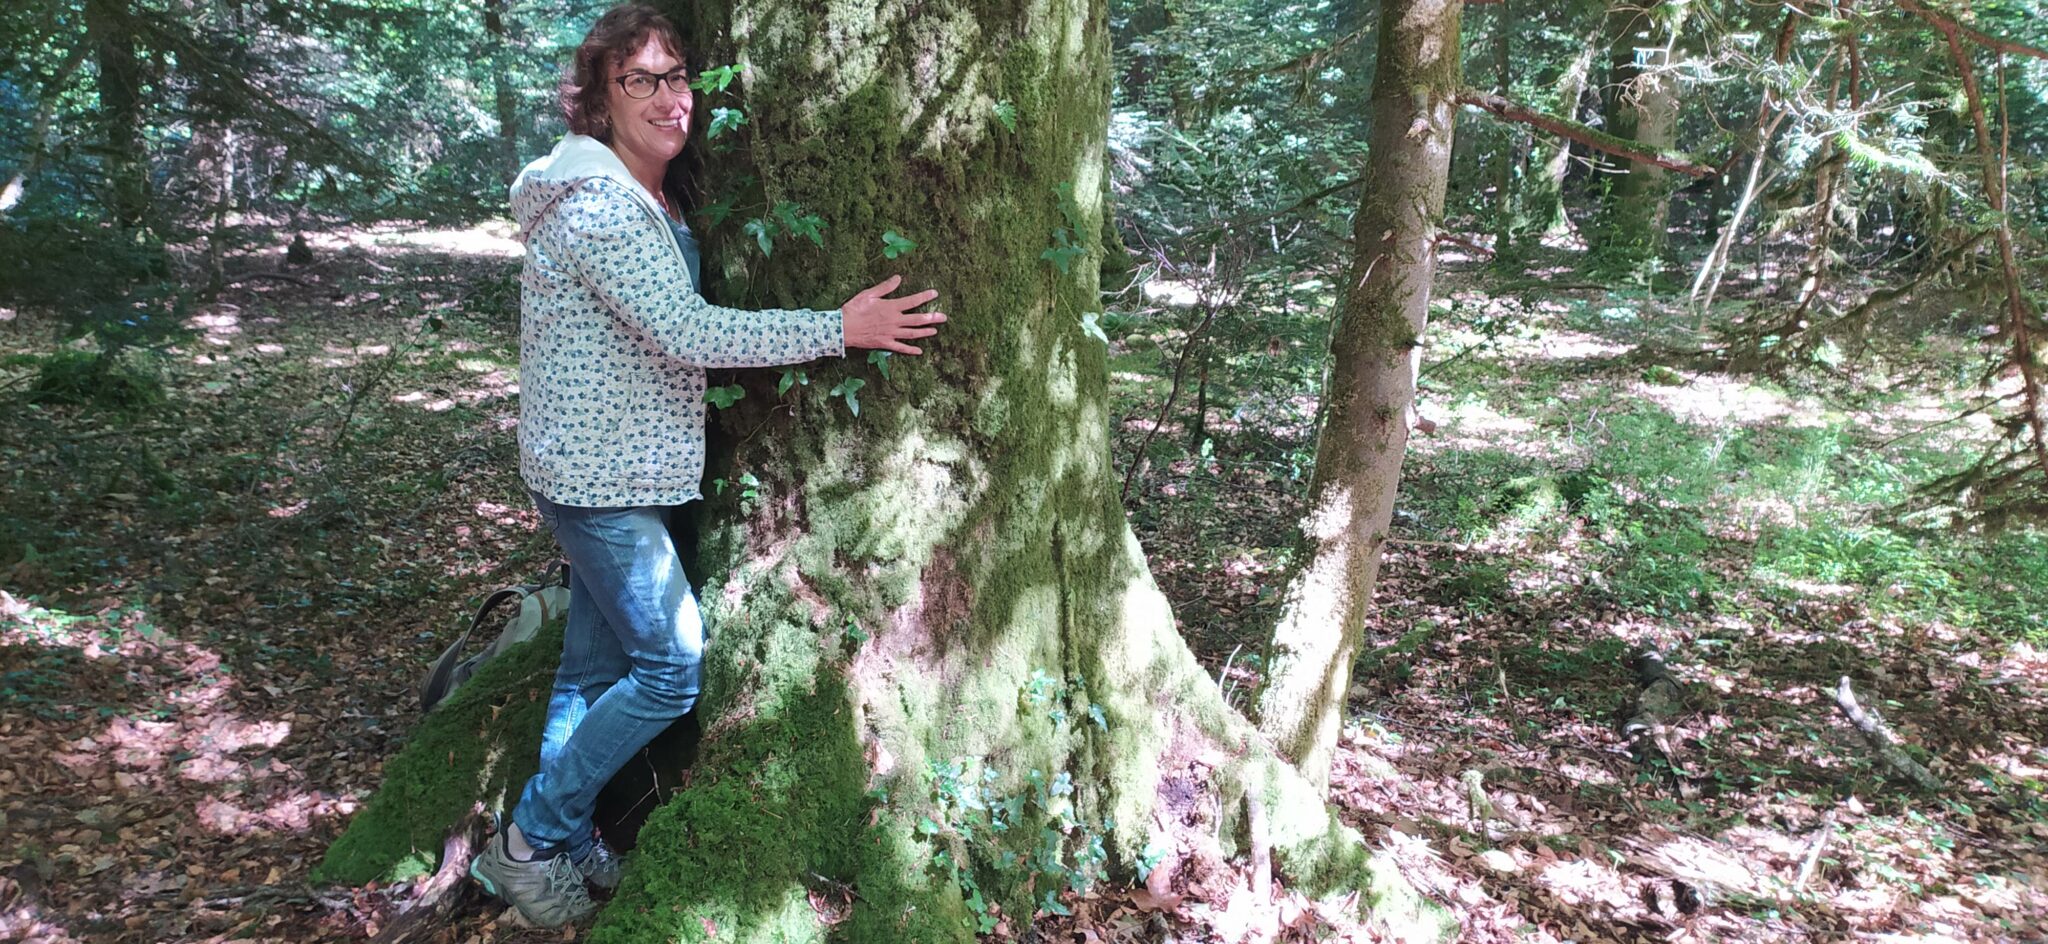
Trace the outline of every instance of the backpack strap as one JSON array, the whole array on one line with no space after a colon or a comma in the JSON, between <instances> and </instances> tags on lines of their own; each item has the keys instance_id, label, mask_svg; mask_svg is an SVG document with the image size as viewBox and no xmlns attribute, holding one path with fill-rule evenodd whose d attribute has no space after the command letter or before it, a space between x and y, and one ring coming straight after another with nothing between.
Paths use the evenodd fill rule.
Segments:
<instances>
[{"instance_id":1,"label":"backpack strap","mask_svg":"<svg viewBox=\"0 0 2048 944\"><path fill-rule=\"evenodd\" d=\"M487 596L475 612L467 628L436 659L421 687L420 695L423 711L431 710L451 689L451 678L457 666L462 660L462 652L468 640L482 624L491 611L504 601L522 599L528 591L524 586L498 589Z\"/></svg>"}]
</instances>

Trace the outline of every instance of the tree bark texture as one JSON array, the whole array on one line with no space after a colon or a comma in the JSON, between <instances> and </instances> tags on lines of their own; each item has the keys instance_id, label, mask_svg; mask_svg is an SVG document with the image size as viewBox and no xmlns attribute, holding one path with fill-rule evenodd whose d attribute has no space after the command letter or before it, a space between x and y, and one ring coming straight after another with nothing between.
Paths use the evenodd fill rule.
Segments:
<instances>
[{"instance_id":1,"label":"tree bark texture","mask_svg":"<svg viewBox=\"0 0 2048 944\"><path fill-rule=\"evenodd\" d=\"M1494 251L1497 259L1508 253L1514 241L1516 226L1515 195L1518 173L1527 154L1529 135L1525 129L1505 129L1510 143L1494 159ZM1500 0L1495 9L1490 47L1496 94L1512 97L1511 33L1513 22L1510 0Z\"/></svg>"},{"instance_id":2,"label":"tree bark texture","mask_svg":"<svg viewBox=\"0 0 2048 944\"><path fill-rule=\"evenodd\" d=\"M1351 669L1361 639L1391 517L1408 435L1407 419L1433 278L1435 236L1443 209L1459 85L1458 28L1462 4L1456 0L1391 0L1382 6L1381 36L1371 96L1372 124L1362 202L1354 222L1355 252L1333 334L1299 567L1287 584L1257 705L1260 731L1313 782L1325 785L1340 729Z\"/></svg>"},{"instance_id":3,"label":"tree bark texture","mask_svg":"<svg viewBox=\"0 0 2048 944\"><path fill-rule=\"evenodd\" d=\"M1671 49L1682 13L1663 0L1617 0L1608 17L1610 67L1604 102L1607 133L1637 142L1653 152L1675 149L1678 126L1678 101L1675 77L1669 70ZM1633 268L1653 263L1665 252L1671 182L1662 166L1609 154L1601 165L1606 189L1588 242L1610 267Z\"/></svg>"},{"instance_id":4,"label":"tree bark texture","mask_svg":"<svg viewBox=\"0 0 2048 944\"><path fill-rule=\"evenodd\" d=\"M693 70L737 66L732 87L699 98L700 123L716 108L743 109L746 123L710 142L699 125L702 206L729 208L691 221L704 238L707 294L724 305L829 307L891 272L938 291L950 321L919 358L838 361L713 376L746 394L716 416L705 501L690 505L684 547L710 630L697 757L688 782L641 827L624 886L592 931L596 941L970 941L1001 926L1017 937L1052 896L1099 871L1128 880L1142 861L1173 870L1205 842L1226 854L1250 848L1244 801L1258 798L1277 868L1300 888L1365 891L1360 903L1421 937L1442 933L1437 920L1228 705L1180 639L1119 505L1110 452L1106 346L1090 326L1097 307L1109 89L1103 0L945 0L829 8L788 0L705 1L676 11ZM499 805L532 768L540 706L559 635L478 675L425 722L321 869L323 877L360 882L391 874L414 848L432 848L474 797ZM885 231L918 244L893 262L883 255Z\"/></svg>"},{"instance_id":5,"label":"tree bark texture","mask_svg":"<svg viewBox=\"0 0 2048 944\"><path fill-rule=\"evenodd\" d=\"M1571 224L1565 212L1563 198L1563 184L1570 166L1572 141L1568 138L1548 139L1537 140L1530 164L1535 170L1522 193L1519 218L1524 237L1560 236L1568 232ZM1593 60L1594 44L1590 35L1584 47L1570 62L1558 81L1557 95L1552 104L1553 113L1574 120Z\"/></svg>"},{"instance_id":6,"label":"tree bark texture","mask_svg":"<svg viewBox=\"0 0 2048 944\"><path fill-rule=\"evenodd\" d=\"M144 222L150 204L147 157L142 140L142 70L136 47L136 39L129 25L123 0L89 0L85 5L85 19L88 38L98 70L96 84L99 106L100 143L103 149L110 215L125 228L137 228Z\"/></svg>"},{"instance_id":7,"label":"tree bark texture","mask_svg":"<svg viewBox=\"0 0 2048 944\"><path fill-rule=\"evenodd\" d=\"M498 124L497 146L501 180L509 186L519 169L519 131L521 121L514 84L510 72L512 57L512 39L506 20L508 0L484 0L483 20L490 47L485 54L490 66L494 97L494 109Z\"/></svg>"}]
</instances>

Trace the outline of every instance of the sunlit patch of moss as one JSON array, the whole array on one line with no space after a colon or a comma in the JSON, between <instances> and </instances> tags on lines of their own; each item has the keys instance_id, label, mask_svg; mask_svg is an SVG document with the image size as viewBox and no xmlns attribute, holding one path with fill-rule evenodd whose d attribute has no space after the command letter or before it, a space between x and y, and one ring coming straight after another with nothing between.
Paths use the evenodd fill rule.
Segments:
<instances>
[{"instance_id":1,"label":"sunlit patch of moss","mask_svg":"<svg viewBox=\"0 0 2048 944\"><path fill-rule=\"evenodd\" d=\"M475 676L427 716L384 772L384 783L331 847L312 877L314 881L359 884L413 877L436 869L447 832L480 801L490 808L507 808L537 767L540 733L561 645L562 627L558 621L543 629L535 638L484 664Z\"/></svg>"}]
</instances>

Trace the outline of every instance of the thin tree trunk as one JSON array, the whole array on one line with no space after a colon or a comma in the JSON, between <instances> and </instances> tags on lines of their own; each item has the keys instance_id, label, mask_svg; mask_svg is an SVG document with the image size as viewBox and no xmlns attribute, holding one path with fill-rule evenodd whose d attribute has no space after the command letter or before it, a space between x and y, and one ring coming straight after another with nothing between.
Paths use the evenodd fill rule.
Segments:
<instances>
[{"instance_id":1,"label":"thin tree trunk","mask_svg":"<svg viewBox=\"0 0 2048 944\"><path fill-rule=\"evenodd\" d=\"M0 189L0 217L4 217L20 204L25 195L28 183L40 170L48 155L49 137L63 87L68 84L91 50L90 44L80 44L71 51L44 87L38 102L26 145L27 151L22 164Z\"/></svg>"},{"instance_id":2,"label":"thin tree trunk","mask_svg":"<svg viewBox=\"0 0 2048 944\"><path fill-rule=\"evenodd\" d=\"M1303 531L1303 562L1287 583L1257 706L1260 730L1308 779L1327 785L1354 658L1362 637L1392 512L1409 430L1406 417L1414 395L1414 362L1419 358L1433 277L1435 235L1443 208L1457 101L1459 0L1389 0L1381 6L1381 38L1371 97L1372 129L1361 204L1354 223L1355 252L1333 334L1323 414Z\"/></svg>"},{"instance_id":3,"label":"thin tree trunk","mask_svg":"<svg viewBox=\"0 0 2048 944\"><path fill-rule=\"evenodd\" d=\"M1494 250L1496 260L1501 260L1510 252L1516 228L1514 206L1516 176L1527 151L1528 131L1517 128L1506 128L1511 144L1495 156L1494 192ZM1500 0L1495 9L1493 34L1491 46L1496 94L1512 98L1511 30L1513 21L1510 0Z\"/></svg>"},{"instance_id":4,"label":"thin tree trunk","mask_svg":"<svg viewBox=\"0 0 2048 944\"><path fill-rule=\"evenodd\" d=\"M1537 158L1531 161L1542 168L1524 189L1522 212L1530 234L1538 236L1563 236L1571 231L1571 222L1564 208L1563 185L1571 163L1571 140L1562 138L1538 144ZM1594 57L1596 33L1587 36L1583 46L1559 79L1558 93L1553 106L1556 114L1573 119L1577 118L1580 98L1584 91Z\"/></svg>"},{"instance_id":5,"label":"thin tree trunk","mask_svg":"<svg viewBox=\"0 0 2048 944\"><path fill-rule=\"evenodd\" d=\"M1803 331L1810 321L1808 314L1823 288L1831 251L1832 238L1837 227L1836 217L1849 156L1842 146L1831 137L1824 148L1816 174L1816 216L1809 255L1802 273L1801 290L1788 326L1794 331ZM1842 32L1842 48L1846 65L1847 92L1850 110L1846 134L1855 137L1860 121L1861 50L1856 33L1861 21L1854 18L1851 0L1842 0L1840 11L1852 26ZM1844 76L1837 74L1828 98L1830 110L1839 106Z\"/></svg>"},{"instance_id":6,"label":"thin tree trunk","mask_svg":"<svg viewBox=\"0 0 2048 944\"><path fill-rule=\"evenodd\" d=\"M2048 399L2043 390L2043 361L2039 343L2035 340L2037 316L2027 298L2016 258L2015 246L2007 211L2007 196L2003 149L1994 144L1989 131L1980 87L1970 56L1962 44L1963 29L1945 18L1923 13L1924 18L1942 32L1962 80L1979 155L1987 204L1997 222L1995 235L2007 297L2005 334L2011 345L2009 359L2020 378L2025 439L2037 470L2048 476L2048 416L2042 413Z\"/></svg>"},{"instance_id":7,"label":"thin tree trunk","mask_svg":"<svg viewBox=\"0 0 2048 944\"><path fill-rule=\"evenodd\" d=\"M85 18L88 40L98 66L97 83L100 137L106 150L105 167L110 215L124 228L138 228L144 223L149 207L148 165L141 134L142 105L141 69L134 36L128 24L124 0L86 0Z\"/></svg>"},{"instance_id":8,"label":"thin tree trunk","mask_svg":"<svg viewBox=\"0 0 2048 944\"><path fill-rule=\"evenodd\" d=\"M1767 86L1763 93L1756 122L1756 140L1744 188L1730 218L1722 228L1712 250L1703 262L1690 290L1689 298L1702 314L1711 306L1731 257L1731 253L1753 201L1768 179L1761 173L1769 158L1775 132L1786 116L1777 108L1778 92L1775 86ZM1795 10L1787 12L1780 26L1773 54L1774 62L1781 68L1788 59L1800 12Z\"/></svg>"},{"instance_id":9,"label":"thin tree trunk","mask_svg":"<svg viewBox=\"0 0 2048 944\"><path fill-rule=\"evenodd\" d=\"M1842 170L1847 160L1847 153L1831 138L1816 157L1814 214L1810 231L1808 253L1802 267L1797 297L1787 327L1794 332L1802 331L1808 323L1807 315L1824 288L1830 253ZM1828 106L1831 111L1839 106L1840 78L1837 74L1829 92ZM1847 133L1854 135L1853 117Z\"/></svg>"},{"instance_id":10,"label":"thin tree trunk","mask_svg":"<svg viewBox=\"0 0 2048 944\"><path fill-rule=\"evenodd\" d=\"M1606 93L1607 132L1657 150L1671 150L1676 144L1678 102L1675 76L1670 72L1671 50L1684 12L1674 12L1666 0L1619 0L1609 14L1609 81ZM1590 232L1592 247L1609 266L1631 270L1656 263L1666 251L1670 186L1669 175L1659 166L1609 155L1602 165L1606 184L1596 227Z\"/></svg>"},{"instance_id":11,"label":"thin tree trunk","mask_svg":"<svg viewBox=\"0 0 2048 944\"><path fill-rule=\"evenodd\" d=\"M484 0L483 15L485 28L491 45L487 55L491 64L495 112L498 123L498 160L501 179L505 183L511 183L520 165L518 139L520 120L515 91L511 78L509 64L512 56L510 31L506 22L508 0Z\"/></svg>"},{"instance_id":12,"label":"thin tree trunk","mask_svg":"<svg viewBox=\"0 0 2048 944\"><path fill-rule=\"evenodd\" d=\"M189 150L197 183L192 193L193 202L206 209L210 226L206 238L206 295L216 295L226 286L223 262L226 219L235 186L237 141L232 127L221 120L196 121Z\"/></svg>"}]
</instances>

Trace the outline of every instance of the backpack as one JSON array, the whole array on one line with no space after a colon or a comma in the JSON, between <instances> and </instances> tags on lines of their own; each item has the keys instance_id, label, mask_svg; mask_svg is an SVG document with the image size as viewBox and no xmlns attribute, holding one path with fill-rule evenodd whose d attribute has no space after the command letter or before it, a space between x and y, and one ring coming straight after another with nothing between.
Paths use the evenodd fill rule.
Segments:
<instances>
[{"instance_id":1,"label":"backpack","mask_svg":"<svg viewBox=\"0 0 2048 944\"><path fill-rule=\"evenodd\" d=\"M537 581L496 590L487 596L475 612L467 629L436 658L420 687L421 711L430 711L470 678L483 663L532 638L544 624L565 615L568 604L569 569L566 562L559 561L549 567ZM509 602L517 607L496 638L479 652L464 658L463 651L470 638L490 618L493 611Z\"/></svg>"}]
</instances>

